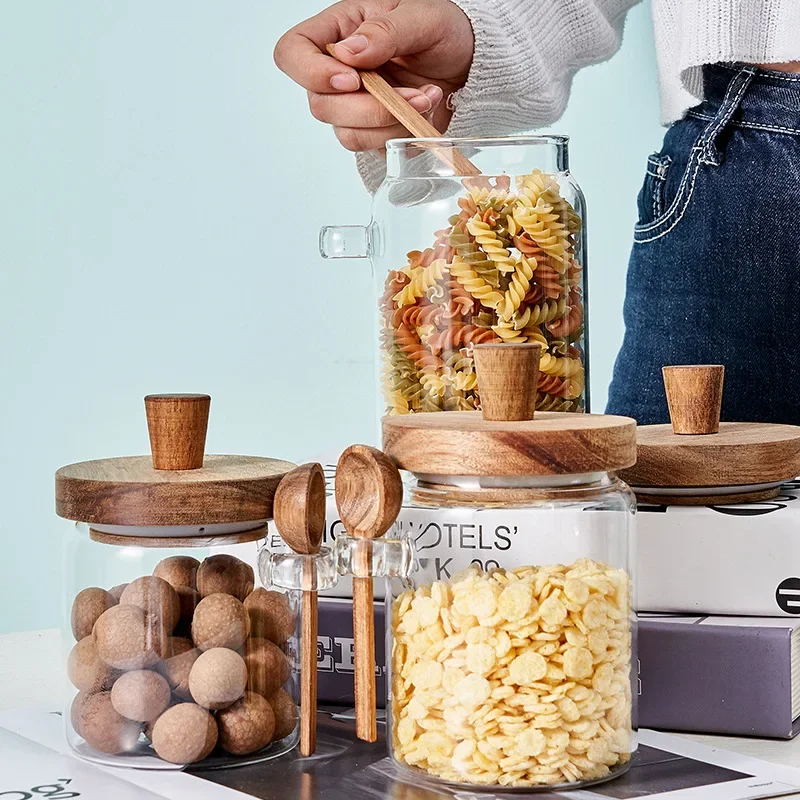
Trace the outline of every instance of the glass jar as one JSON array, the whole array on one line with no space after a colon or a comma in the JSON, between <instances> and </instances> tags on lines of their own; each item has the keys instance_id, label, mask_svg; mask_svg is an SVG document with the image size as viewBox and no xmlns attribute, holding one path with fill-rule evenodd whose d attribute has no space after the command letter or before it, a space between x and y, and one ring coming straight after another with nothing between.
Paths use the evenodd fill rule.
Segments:
<instances>
[{"instance_id":1,"label":"glass jar","mask_svg":"<svg viewBox=\"0 0 800 800\"><path fill-rule=\"evenodd\" d=\"M321 254L329 258L371 258L375 272L380 378L386 413L476 409L480 402L472 352L473 344L489 342L540 342L542 349L537 406L539 410L578 411L588 410L585 200L569 169L567 136L523 136L514 138L393 140L387 146L387 175L374 200L372 223L367 226L323 227L320 239ZM466 176L453 168L451 153L456 146L483 174Z\"/></svg>"},{"instance_id":2,"label":"glass jar","mask_svg":"<svg viewBox=\"0 0 800 800\"><path fill-rule=\"evenodd\" d=\"M457 787L576 788L607 780L625 771L636 748L636 629L633 538L636 501L630 488L614 474L636 461L636 424L629 418L575 413L533 413L538 347L530 345L476 345L475 354L484 394L483 411L383 418L383 450L409 475L405 500L394 530L396 557L412 542L416 565L405 577L387 579L387 738L392 758L402 768ZM515 398L527 397L527 411Z\"/></svg>"},{"instance_id":3,"label":"glass jar","mask_svg":"<svg viewBox=\"0 0 800 800\"><path fill-rule=\"evenodd\" d=\"M100 763L152 769L173 769L200 762L206 767L231 766L274 758L290 750L298 742L299 646L302 617L301 588L325 587L336 576L330 551L320 552L316 586L300 587L291 564L269 572L265 587L258 587L253 567L266 540L277 485L296 465L276 459L203 453L210 400L207 395L160 395L145 397L152 456L136 456L70 464L56 472L56 512L72 522L64 550L64 633L66 670L74 689L64 716L69 746L83 758Z\"/></svg>"},{"instance_id":4,"label":"glass jar","mask_svg":"<svg viewBox=\"0 0 800 800\"><path fill-rule=\"evenodd\" d=\"M298 740L300 592L255 587L253 566L267 535L267 528L213 537L163 538L109 534L83 523L72 525L65 547L65 618L63 628L68 676L74 688L65 715L67 739L72 749L85 760L141 768L168 769L202 761L204 767L229 766L274 758L293 748Z\"/></svg>"},{"instance_id":5,"label":"glass jar","mask_svg":"<svg viewBox=\"0 0 800 800\"><path fill-rule=\"evenodd\" d=\"M625 771L636 748L636 668L632 544L634 501L629 487L609 473L571 476L569 481L502 479L468 479L457 476L414 477L410 482L394 534L413 542L418 566L409 583L396 579L387 581L388 672L387 736L395 763L451 784L574 787L607 780Z\"/></svg>"}]
</instances>

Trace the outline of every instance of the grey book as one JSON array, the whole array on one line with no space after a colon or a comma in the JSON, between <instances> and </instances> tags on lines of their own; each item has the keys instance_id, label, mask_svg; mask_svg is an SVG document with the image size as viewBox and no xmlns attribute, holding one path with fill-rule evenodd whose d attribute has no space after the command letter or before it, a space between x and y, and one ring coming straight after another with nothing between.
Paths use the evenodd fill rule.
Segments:
<instances>
[{"instance_id":1,"label":"grey book","mask_svg":"<svg viewBox=\"0 0 800 800\"><path fill-rule=\"evenodd\" d=\"M694 617L639 614L638 652L640 669L639 726L668 730L789 739L800 733L800 618L720 617Z\"/></svg>"}]
</instances>

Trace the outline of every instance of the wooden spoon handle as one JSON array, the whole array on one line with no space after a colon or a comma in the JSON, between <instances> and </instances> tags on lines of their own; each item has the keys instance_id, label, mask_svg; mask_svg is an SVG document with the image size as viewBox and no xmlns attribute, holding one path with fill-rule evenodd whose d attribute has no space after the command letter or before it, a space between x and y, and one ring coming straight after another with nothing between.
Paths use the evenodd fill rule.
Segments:
<instances>
[{"instance_id":1,"label":"wooden spoon handle","mask_svg":"<svg viewBox=\"0 0 800 800\"><path fill-rule=\"evenodd\" d=\"M356 731L358 738L368 742L375 742L377 738L374 630L373 581L371 577L361 578L355 577L353 581L353 612L355 671L354 681L356 716Z\"/></svg>"},{"instance_id":2,"label":"wooden spoon handle","mask_svg":"<svg viewBox=\"0 0 800 800\"><path fill-rule=\"evenodd\" d=\"M302 756L310 756L316 751L317 713L317 648L318 626L318 594L313 591L303 591L302 596L301 684L301 710L300 751Z\"/></svg>"},{"instance_id":3,"label":"wooden spoon handle","mask_svg":"<svg viewBox=\"0 0 800 800\"><path fill-rule=\"evenodd\" d=\"M427 120L396 92L378 72L371 70L357 70L365 89L409 131L415 138L441 138L442 134ZM482 174L479 169L455 148L437 147L432 150L442 161L453 168L457 175L476 176ZM331 56L336 58L335 45L329 44L326 49Z\"/></svg>"}]
</instances>

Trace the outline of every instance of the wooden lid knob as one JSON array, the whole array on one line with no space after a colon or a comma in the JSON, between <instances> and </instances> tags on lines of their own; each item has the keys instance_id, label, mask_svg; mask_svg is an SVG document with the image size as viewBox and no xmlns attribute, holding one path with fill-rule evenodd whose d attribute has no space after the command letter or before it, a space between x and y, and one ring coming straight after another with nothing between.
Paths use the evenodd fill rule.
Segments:
<instances>
[{"instance_id":1,"label":"wooden lid knob","mask_svg":"<svg viewBox=\"0 0 800 800\"><path fill-rule=\"evenodd\" d=\"M489 421L520 421L533 419L536 406L538 375L542 347L537 343L510 344L498 343L475 345L474 354L483 418Z\"/></svg>"},{"instance_id":2,"label":"wooden lid knob","mask_svg":"<svg viewBox=\"0 0 800 800\"><path fill-rule=\"evenodd\" d=\"M672 426L674 434L713 434L719 431L724 375L724 365L688 365L686 366L665 366L662 370Z\"/></svg>"},{"instance_id":3,"label":"wooden lid knob","mask_svg":"<svg viewBox=\"0 0 800 800\"><path fill-rule=\"evenodd\" d=\"M162 394L145 396L145 404L151 447L153 466L156 470L190 470L202 468L211 398L207 395L199 394Z\"/></svg>"}]
</instances>

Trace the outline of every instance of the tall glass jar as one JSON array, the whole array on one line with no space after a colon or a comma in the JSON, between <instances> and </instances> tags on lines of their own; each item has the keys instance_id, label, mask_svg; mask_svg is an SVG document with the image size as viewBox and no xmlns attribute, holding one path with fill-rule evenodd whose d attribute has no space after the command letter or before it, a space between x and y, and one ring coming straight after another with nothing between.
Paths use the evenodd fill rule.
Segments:
<instances>
[{"instance_id":1,"label":"tall glass jar","mask_svg":"<svg viewBox=\"0 0 800 800\"><path fill-rule=\"evenodd\" d=\"M456 786L576 788L612 778L626 770L636 749L637 663L633 535L635 508L634 494L614 473L635 461L635 421L626 418L585 414L486 414L509 409L510 385L526 390L526 381L504 373L512 347L481 345L475 348L484 389L484 415L474 412L384 418L384 451L410 474L405 501L395 528L398 553L413 542L417 568L405 578L387 579L387 737L392 758L401 768ZM483 361L486 347L503 354L506 364ZM535 370L526 370L529 381L536 380ZM538 359L536 351L519 357Z\"/></svg>"},{"instance_id":2,"label":"tall glass jar","mask_svg":"<svg viewBox=\"0 0 800 800\"><path fill-rule=\"evenodd\" d=\"M320 250L328 258L371 258L375 274L381 393L387 414L476 409L480 400L472 353L473 344L491 342L539 342L542 346L537 408L549 411L581 411L588 409L585 200L569 169L567 136L525 136L493 139L415 139L390 141L387 147L387 177L374 198L373 221L367 226L326 227L321 231ZM482 174L469 176L453 167L453 147L470 159Z\"/></svg>"}]
</instances>

